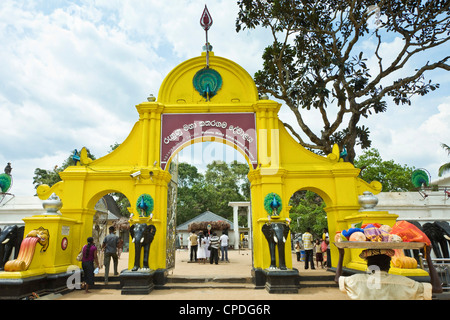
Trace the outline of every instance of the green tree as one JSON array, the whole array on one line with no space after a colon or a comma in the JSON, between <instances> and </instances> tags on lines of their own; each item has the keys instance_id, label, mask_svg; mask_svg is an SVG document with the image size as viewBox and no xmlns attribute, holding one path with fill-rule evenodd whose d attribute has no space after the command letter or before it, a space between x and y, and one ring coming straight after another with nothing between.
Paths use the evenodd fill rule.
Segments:
<instances>
[{"instance_id":1,"label":"green tree","mask_svg":"<svg viewBox=\"0 0 450 320\"><path fill-rule=\"evenodd\" d=\"M204 178L202 174L198 172L198 169L194 166L190 165L186 163L179 163L178 166L178 188L188 187L186 188L188 188L193 186L197 184L203 184L204 182Z\"/></svg>"},{"instance_id":2,"label":"green tree","mask_svg":"<svg viewBox=\"0 0 450 320\"><path fill-rule=\"evenodd\" d=\"M177 223L181 224L201 213L205 211L207 206L207 197L205 184L203 175L199 173L196 167L185 163L178 163L178 180L177 203Z\"/></svg>"},{"instance_id":3,"label":"green tree","mask_svg":"<svg viewBox=\"0 0 450 320\"><path fill-rule=\"evenodd\" d=\"M64 171L67 167L75 165L75 162L72 158L73 153L65 160L61 166L55 165L53 170L49 170L38 168L36 168L34 172L33 183L35 190L39 185L44 184L51 186L62 180L59 175L60 172ZM125 217L129 217L130 214L127 208L130 207L130 203L128 199L121 193L110 193L116 202L120 210L120 214ZM110 146L110 153L120 145L116 142ZM87 149L88 157L95 161L96 157Z\"/></svg>"},{"instance_id":4,"label":"green tree","mask_svg":"<svg viewBox=\"0 0 450 320\"><path fill-rule=\"evenodd\" d=\"M250 191L250 186L247 177L249 169L247 164L238 163L236 160L229 164L219 161L213 161L212 163L207 165L207 170L205 176L206 183L215 187L221 194L225 195L229 193L233 194L235 198L241 198L233 201L241 201L244 197L249 199Z\"/></svg>"},{"instance_id":5,"label":"green tree","mask_svg":"<svg viewBox=\"0 0 450 320\"><path fill-rule=\"evenodd\" d=\"M450 162L443 164L438 170L438 176L440 177L444 175L445 173L450 172ZM450 155L450 147L447 145L442 143L441 145L443 149L447 151L448 155Z\"/></svg>"},{"instance_id":6,"label":"green tree","mask_svg":"<svg viewBox=\"0 0 450 320\"><path fill-rule=\"evenodd\" d=\"M300 0L238 0L239 11L236 22L236 30L263 28L270 30L274 42L264 50L262 69L253 76L259 91L283 101L293 113L302 132L296 132L290 124L284 124L304 147L323 154L331 153L334 142L347 147L348 161L353 162L356 156L355 146L359 144L362 149L370 148L371 144L369 128L359 124L361 120L375 113L385 112L387 108L386 97L390 97L396 104L411 104L411 96L424 95L440 86L424 79L424 74L436 69L450 70L448 50L434 50L431 56L429 50L445 45L450 38L450 2L446 0L409 1L405 0L324 0L320 1ZM302 111L316 110L323 122L319 129L314 129L318 123L308 124ZM391 50L381 50L382 44L397 38L403 42L398 52ZM412 63L416 68L406 74L406 63ZM376 67L369 69L368 58L375 59Z\"/></svg>"},{"instance_id":7,"label":"green tree","mask_svg":"<svg viewBox=\"0 0 450 320\"><path fill-rule=\"evenodd\" d=\"M177 223L180 224L208 210L220 215L228 219L232 219L232 208L227 204L232 201L248 201L250 192L248 180L246 178L249 169L248 165L235 162L229 164L219 161L215 161L207 165L207 169L204 175L198 172L197 168L187 163L180 163L178 167L178 173L179 177L178 184L177 213Z\"/></svg>"},{"instance_id":8,"label":"green tree","mask_svg":"<svg viewBox=\"0 0 450 320\"><path fill-rule=\"evenodd\" d=\"M38 168L35 169L33 179L33 184L35 189L42 184L46 184L51 186L62 180L60 179L59 173L65 170L69 166L75 165L75 161L72 159L73 153L63 162L62 166L55 165L53 169L49 170ZM91 154L89 148L87 151L88 157L94 160L96 159L94 155Z\"/></svg>"},{"instance_id":9,"label":"green tree","mask_svg":"<svg viewBox=\"0 0 450 320\"><path fill-rule=\"evenodd\" d=\"M360 168L361 169L360 176L363 180L369 183L373 181L378 181L383 185L382 192L399 191L407 191L414 190L415 188L411 180L411 176L415 168L404 165L403 166L393 161L395 160L383 161L379 152L377 149L372 148L365 151L364 154L359 157L355 160L355 167Z\"/></svg>"},{"instance_id":10,"label":"green tree","mask_svg":"<svg viewBox=\"0 0 450 320\"><path fill-rule=\"evenodd\" d=\"M293 207L290 209L291 226L291 230L296 233L304 233L309 226L313 235L317 237L321 236L324 228L327 228L327 222L326 213L324 209L326 205L320 196L311 191L307 190L308 191L298 191L290 198L289 205Z\"/></svg>"}]
</instances>

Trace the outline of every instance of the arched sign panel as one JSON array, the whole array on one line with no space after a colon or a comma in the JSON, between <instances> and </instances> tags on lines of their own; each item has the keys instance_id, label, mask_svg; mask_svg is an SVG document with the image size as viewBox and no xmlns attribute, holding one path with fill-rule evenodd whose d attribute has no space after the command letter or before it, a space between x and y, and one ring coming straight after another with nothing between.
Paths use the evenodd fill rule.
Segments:
<instances>
[{"instance_id":1,"label":"arched sign panel","mask_svg":"<svg viewBox=\"0 0 450 320\"><path fill-rule=\"evenodd\" d=\"M163 114L161 117L161 160L160 158L161 168L164 170L172 155L178 151L185 143L194 139L205 137L213 137L229 141L241 149L247 156L254 169L257 167L257 149L256 132L255 113L220 113L198 114Z\"/></svg>"}]
</instances>

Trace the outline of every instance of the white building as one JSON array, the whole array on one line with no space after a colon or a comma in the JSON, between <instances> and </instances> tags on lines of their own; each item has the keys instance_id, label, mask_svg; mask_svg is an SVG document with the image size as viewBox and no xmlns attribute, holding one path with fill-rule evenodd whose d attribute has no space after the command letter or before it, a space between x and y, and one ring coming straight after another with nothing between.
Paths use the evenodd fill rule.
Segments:
<instances>
[{"instance_id":1,"label":"white building","mask_svg":"<svg viewBox=\"0 0 450 320\"><path fill-rule=\"evenodd\" d=\"M227 222L230 226L228 230L229 244L231 245L235 243L236 235L233 222L230 221L210 211L206 211L180 225L176 227L177 233L177 238L179 242L180 246L187 248L188 246L188 238L190 233L189 231L189 225L195 222L206 222L223 221ZM211 230L211 233L215 231L219 237L222 234L223 230ZM236 238L239 239L239 234Z\"/></svg>"},{"instance_id":2,"label":"white building","mask_svg":"<svg viewBox=\"0 0 450 320\"><path fill-rule=\"evenodd\" d=\"M398 220L404 220L417 221L422 225L427 222L442 221L450 222L450 176L431 182L429 187L425 187L420 190L412 192L383 192L377 195L378 203L376 210L385 211L399 215Z\"/></svg>"},{"instance_id":3,"label":"white building","mask_svg":"<svg viewBox=\"0 0 450 320\"><path fill-rule=\"evenodd\" d=\"M381 211L388 211L391 213L399 215L398 220L418 221L422 226L424 223L438 221L446 221L450 222L450 196L443 191L404 192L383 192L377 195L378 200L378 204L375 209Z\"/></svg>"}]
</instances>

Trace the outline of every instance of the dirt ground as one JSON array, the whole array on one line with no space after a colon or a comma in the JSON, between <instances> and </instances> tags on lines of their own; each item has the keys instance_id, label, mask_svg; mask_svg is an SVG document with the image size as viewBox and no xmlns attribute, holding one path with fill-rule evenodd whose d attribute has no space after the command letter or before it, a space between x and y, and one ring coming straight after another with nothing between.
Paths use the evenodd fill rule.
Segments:
<instances>
[{"instance_id":1,"label":"dirt ground","mask_svg":"<svg viewBox=\"0 0 450 320\"><path fill-rule=\"evenodd\" d=\"M270 294L264 289L211 289L207 288L203 289L175 289L153 290L150 294L144 295L121 295L121 290L105 289L93 289L90 293L86 294L83 290L76 290L64 295L56 297L54 300L200 300L274 300L349 300L346 294L342 293L335 287L329 288L300 288L297 294ZM189 257L187 250L177 250L175 268L169 271L169 275L180 276L196 276L200 275L219 276L236 276L251 277L252 259L250 250L229 250L229 263L219 261L218 265L206 263L188 263ZM309 270L304 270L304 266L302 262L297 262L293 254L293 267L299 270L300 275L305 275L313 273L321 273L330 274L323 269ZM127 269L128 257L128 253L123 253L119 261L119 271ZM103 275L104 269L101 269L99 275Z\"/></svg>"}]
</instances>

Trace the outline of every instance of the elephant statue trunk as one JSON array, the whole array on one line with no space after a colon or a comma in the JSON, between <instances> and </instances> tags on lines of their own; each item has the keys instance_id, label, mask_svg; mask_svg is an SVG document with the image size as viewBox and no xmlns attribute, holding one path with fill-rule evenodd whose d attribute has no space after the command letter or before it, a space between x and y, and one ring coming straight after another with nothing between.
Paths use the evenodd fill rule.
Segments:
<instances>
[{"instance_id":1,"label":"elephant statue trunk","mask_svg":"<svg viewBox=\"0 0 450 320\"><path fill-rule=\"evenodd\" d=\"M276 247L278 247L279 269L283 270L287 270L285 259L285 244L289 234L290 230L289 226L285 223L272 223L268 224L263 224L262 231L266 238L268 242L269 246L270 258L271 260L269 269L277 269L276 260Z\"/></svg>"},{"instance_id":2,"label":"elephant statue trunk","mask_svg":"<svg viewBox=\"0 0 450 320\"><path fill-rule=\"evenodd\" d=\"M149 269L149 252L150 246L154 238L156 231L156 227L153 225L148 225L143 223L141 224L135 224L130 227L130 234L132 238L132 243L134 243L135 249L135 254L134 265L131 271L136 271L140 269L141 251L144 250L143 263L142 269Z\"/></svg>"},{"instance_id":3,"label":"elephant statue trunk","mask_svg":"<svg viewBox=\"0 0 450 320\"><path fill-rule=\"evenodd\" d=\"M14 248L14 254L13 259L16 259L19 253L19 250L23 239L24 231L24 226L11 225L5 228L0 233L0 271L4 270L4 266L11 256L13 250Z\"/></svg>"},{"instance_id":4,"label":"elephant statue trunk","mask_svg":"<svg viewBox=\"0 0 450 320\"><path fill-rule=\"evenodd\" d=\"M49 243L49 239L50 235L49 230L40 227L37 229L31 230L27 235L23 241L22 241L17 259L9 261L5 264L4 269L6 271L26 271L30 265L33 259L35 251L35 248L38 242L42 247L40 252L44 252L48 249Z\"/></svg>"}]
</instances>

